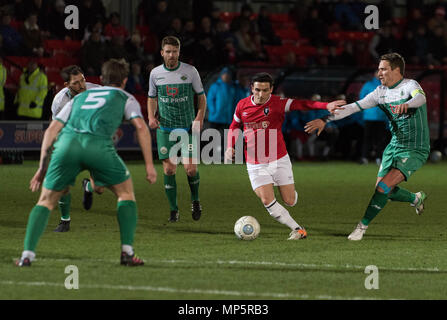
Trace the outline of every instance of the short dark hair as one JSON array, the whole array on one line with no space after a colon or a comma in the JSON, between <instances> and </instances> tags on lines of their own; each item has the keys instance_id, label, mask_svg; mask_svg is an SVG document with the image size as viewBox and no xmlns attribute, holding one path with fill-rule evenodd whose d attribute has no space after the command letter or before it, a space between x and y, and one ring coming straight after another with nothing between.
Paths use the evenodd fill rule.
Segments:
<instances>
[{"instance_id":1,"label":"short dark hair","mask_svg":"<svg viewBox=\"0 0 447 320\"><path fill-rule=\"evenodd\" d=\"M270 87L273 87L274 82L273 78L270 74L265 72L261 72L254 75L251 80L251 85L252 85L256 82L266 83L267 81L270 85Z\"/></svg>"},{"instance_id":2,"label":"short dark hair","mask_svg":"<svg viewBox=\"0 0 447 320\"><path fill-rule=\"evenodd\" d=\"M71 65L66 67L61 70L60 74L64 82L70 82L72 74L73 75L84 74L82 70L79 66L75 65Z\"/></svg>"},{"instance_id":3,"label":"short dark hair","mask_svg":"<svg viewBox=\"0 0 447 320\"><path fill-rule=\"evenodd\" d=\"M111 59L103 64L101 73L102 79L102 84L107 86L110 85L121 86L124 79L128 77L129 73L129 66L128 62L124 59Z\"/></svg>"},{"instance_id":4,"label":"short dark hair","mask_svg":"<svg viewBox=\"0 0 447 320\"><path fill-rule=\"evenodd\" d=\"M167 36L162 39L161 48L163 49L165 45L171 45L179 48L180 46L180 41L177 37L173 36Z\"/></svg>"},{"instance_id":5,"label":"short dark hair","mask_svg":"<svg viewBox=\"0 0 447 320\"><path fill-rule=\"evenodd\" d=\"M392 70L399 66L401 75L403 76L405 72L405 61L403 57L400 54L396 53L387 53L389 54L385 54L380 57L380 60L384 60L389 62L390 65Z\"/></svg>"}]
</instances>

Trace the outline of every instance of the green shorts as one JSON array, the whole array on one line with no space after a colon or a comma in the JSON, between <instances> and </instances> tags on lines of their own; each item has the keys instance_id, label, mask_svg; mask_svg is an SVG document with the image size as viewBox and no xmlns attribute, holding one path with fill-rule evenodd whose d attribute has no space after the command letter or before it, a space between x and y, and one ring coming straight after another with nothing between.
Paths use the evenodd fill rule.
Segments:
<instances>
[{"instance_id":1,"label":"green shorts","mask_svg":"<svg viewBox=\"0 0 447 320\"><path fill-rule=\"evenodd\" d=\"M191 158L198 159L197 137L183 129L175 130L171 132L157 129L157 146L159 159L162 160L167 159L171 157L177 157L180 150L181 154L181 158Z\"/></svg>"},{"instance_id":2,"label":"green shorts","mask_svg":"<svg viewBox=\"0 0 447 320\"><path fill-rule=\"evenodd\" d=\"M425 152L421 151L405 149L395 148L394 146L388 145L383 153L381 166L379 167L378 177L383 177L392 169L390 168L395 168L401 171L407 181L410 176L420 168L421 168L428 158L430 152Z\"/></svg>"},{"instance_id":3,"label":"green shorts","mask_svg":"<svg viewBox=\"0 0 447 320\"><path fill-rule=\"evenodd\" d=\"M43 186L48 189L56 191L60 191L64 190L70 185L74 185L77 176L81 171L86 170L90 171L91 176L97 186L108 186L120 184L130 178L130 174L126 166L117 153L111 139L101 138L86 134L73 134L64 132L59 136L54 148L48 170L44 180Z\"/></svg>"}]
</instances>

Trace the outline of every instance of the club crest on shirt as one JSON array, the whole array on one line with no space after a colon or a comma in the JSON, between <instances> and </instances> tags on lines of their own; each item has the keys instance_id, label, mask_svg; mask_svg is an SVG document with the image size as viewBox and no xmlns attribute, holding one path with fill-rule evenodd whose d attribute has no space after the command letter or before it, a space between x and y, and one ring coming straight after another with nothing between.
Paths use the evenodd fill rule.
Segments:
<instances>
[{"instance_id":1,"label":"club crest on shirt","mask_svg":"<svg viewBox=\"0 0 447 320\"><path fill-rule=\"evenodd\" d=\"M266 117L268 115L270 110L269 111L269 107L265 107L264 109L264 113Z\"/></svg>"}]
</instances>

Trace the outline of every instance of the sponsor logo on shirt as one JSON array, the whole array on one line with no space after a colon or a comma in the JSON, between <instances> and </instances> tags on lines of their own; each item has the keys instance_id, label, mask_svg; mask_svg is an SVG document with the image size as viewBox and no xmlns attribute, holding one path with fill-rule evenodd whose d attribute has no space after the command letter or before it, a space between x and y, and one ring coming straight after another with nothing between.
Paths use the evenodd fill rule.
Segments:
<instances>
[{"instance_id":1,"label":"sponsor logo on shirt","mask_svg":"<svg viewBox=\"0 0 447 320\"><path fill-rule=\"evenodd\" d=\"M263 121L261 122L253 122L245 123L245 129L264 129L268 128L268 127L270 123L269 121Z\"/></svg>"}]
</instances>

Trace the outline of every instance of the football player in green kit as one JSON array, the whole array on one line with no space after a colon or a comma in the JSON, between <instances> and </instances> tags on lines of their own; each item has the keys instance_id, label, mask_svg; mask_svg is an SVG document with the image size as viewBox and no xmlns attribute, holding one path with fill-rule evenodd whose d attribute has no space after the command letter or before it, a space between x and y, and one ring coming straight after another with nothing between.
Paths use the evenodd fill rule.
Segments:
<instances>
[{"instance_id":1,"label":"football player in green kit","mask_svg":"<svg viewBox=\"0 0 447 320\"><path fill-rule=\"evenodd\" d=\"M363 99L343 107L343 109L323 119L317 119L309 122L305 127L306 132L310 133L316 130L321 133L328 121L338 120L362 110L378 106L384 111L391 123L392 139L384 151L376 182L376 188L362 219L352 233L348 236L349 240L357 241L362 239L370 223L385 206L388 200L403 202L407 202L414 206L418 215L424 211L424 202L428 196L422 191L414 193L399 186L400 182L407 181L426 161L430 152L430 140L427 116L426 96L419 83L414 80L404 78L405 62L402 56L397 53L390 53L382 56L378 68L378 75L381 85Z\"/></svg>"},{"instance_id":2,"label":"football player in green kit","mask_svg":"<svg viewBox=\"0 0 447 320\"><path fill-rule=\"evenodd\" d=\"M66 191L70 185L74 185L77 175L84 170L89 170L97 188L108 187L117 197L117 215L121 240L121 265L139 266L145 263L135 255L133 248L134 235L137 223L137 210L132 180L128 169L117 153L112 140L112 136L123 120L128 120L134 125L145 163L146 178L151 184L156 182L156 172L153 165L150 133L142 117L140 106L135 98L123 90L129 73L129 65L123 60L111 59L103 65L101 78L104 86L87 90L77 95L65 105L48 127L43 138L39 168L30 182L30 188L34 193L42 186L40 198L30 213L24 243L24 250L20 259L15 263L19 266L30 266L35 257L36 246L47 225L50 213L56 207L60 198ZM49 160L53 144L54 149Z\"/></svg>"},{"instance_id":3,"label":"football player in green kit","mask_svg":"<svg viewBox=\"0 0 447 320\"><path fill-rule=\"evenodd\" d=\"M170 222L175 222L179 220L179 211L177 203L177 192L176 173L177 163L171 159L176 157L174 145L181 142L181 153L183 165L186 172L191 193L192 211L192 217L195 221L200 219L202 211L199 196L199 185L200 179L197 167L198 149L198 142L195 135L199 133L202 127L206 109L206 98L202 83L198 72L194 66L179 61L180 49L180 40L173 36L168 36L162 39L161 52L164 63L151 71L149 81L148 104L148 111L149 125L151 129L157 129L157 141L158 155L163 164L165 192L170 206ZM169 139L178 132L185 134L179 135L177 139ZM197 113L195 112L194 99L197 95ZM155 116L158 110L158 118Z\"/></svg>"}]
</instances>

